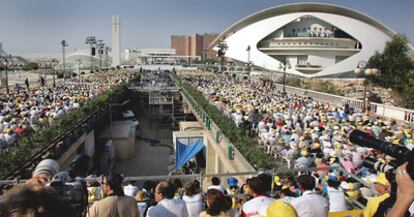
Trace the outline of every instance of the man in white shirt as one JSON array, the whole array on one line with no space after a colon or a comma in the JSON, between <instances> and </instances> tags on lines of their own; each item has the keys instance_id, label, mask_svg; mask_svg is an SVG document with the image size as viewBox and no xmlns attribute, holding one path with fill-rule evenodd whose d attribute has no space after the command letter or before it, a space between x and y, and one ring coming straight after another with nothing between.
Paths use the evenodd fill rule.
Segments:
<instances>
[{"instance_id":1,"label":"man in white shirt","mask_svg":"<svg viewBox=\"0 0 414 217\"><path fill-rule=\"evenodd\" d=\"M158 204L156 206L148 208L147 217L188 217L188 213L186 204L183 200L179 199L173 199L175 195L176 189L175 185L167 181L162 181L156 186L155 191L155 200Z\"/></svg>"},{"instance_id":2,"label":"man in white shirt","mask_svg":"<svg viewBox=\"0 0 414 217\"><path fill-rule=\"evenodd\" d=\"M244 203L242 208L242 212L241 216L244 217L260 217L259 211L262 207L266 207L276 199L271 198L266 195L266 188L265 184L262 179L258 177L253 177L255 178L250 179L247 184L248 184L249 188L252 192L252 194L254 198Z\"/></svg>"},{"instance_id":3,"label":"man in white shirt","mask_svg":"<svg viewBox=\"0 0 414 217\"><path fill-rule=\"evenodd\" d=\"M315 185L315 180L312 176L308 175L303 175L298 178L299 186L302 192L302 196L295 199L291 201L291 205L295 208L297 212L299 217L327 217L329 209L329 204L328 200L314 191Z\"/></svg>"}]
</instances>

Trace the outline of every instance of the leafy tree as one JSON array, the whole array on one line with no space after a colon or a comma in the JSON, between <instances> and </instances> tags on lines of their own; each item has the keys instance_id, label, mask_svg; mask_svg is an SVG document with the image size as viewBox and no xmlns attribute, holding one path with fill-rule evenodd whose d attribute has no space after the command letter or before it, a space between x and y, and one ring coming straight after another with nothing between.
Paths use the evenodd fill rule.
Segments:
<instances>
[{"instance_id":1,"label":"leafy tree","mask_svg":"<svg viewBox=\"0 0 414 217\"><path fill-rule=\"evenodd\" d=\"M380 72L378 76L372 76L368 77L368 80L385 88L390 88L396 91L401 91L403 87L407 80L408 72L413 68L413 64L408 56L409 48L407 44L408 40L404 36L396 35L387 43L383 52L381 53L377 52L375 55L370 58L368 62L367 67L372 68L376 68Z\"/></svg>"},{"instance_id":2,"label":"leafy tree","mask_svg":"<svg viewBox=\"0 0 414 217\"><path fill-rule=\"evenodd\" d=\"M407 108L414 109L414 68L407 73L407 75L408 79L405 81L405 85L403 85L403 87L401 91L396 92L396 94L398 98L398 104L402 106Z\"/></svg>"},{"instance_id":3,"label":"leafy tree","mask_svg":"<svg viewBox=\"0 0 414 217\"><path fill-rule=\"evenodd\" d=\"M401 104L401 106L413 108L414 106L414 98L412 94L414 91L412 89L414 82L414 65L409 56L410 49L408 45L408 41L406 37L401 35L395 35L386 45L384 51L381 53L378 52L368 60L367 68L376 68L380 72L376 75L367 77L367 81L385 88L391 88Z\"/></svg>"},{"instance_id":4,"label":"leafy tree","mask_svg":"<svg viewBox=\"0 0 414 217\"><path fill-rule=\"evenodd\" d=\"M40 67L39 66L37 63L31 62L29 63L28 63L24 65L23 65L22 69L25 71L36 70Z\"/></svg>"}]
</instances>

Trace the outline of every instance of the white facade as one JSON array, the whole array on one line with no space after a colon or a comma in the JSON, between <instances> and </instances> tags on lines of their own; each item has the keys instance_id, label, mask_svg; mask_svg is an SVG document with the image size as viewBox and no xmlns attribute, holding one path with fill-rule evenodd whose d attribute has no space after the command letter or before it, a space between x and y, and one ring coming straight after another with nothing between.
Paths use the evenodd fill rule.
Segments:
<instances>
[{"instance_id":1,"label":"white facade","mask_svg":"<svg viewBox=\"0 0 414 217\"><path fill-rule=\"evenodd\" d=\"M112 66L115 67L119 65L121 65L121 53L120 46L121 48L120 41L120 16L112 16Z\"/></svg>"},{"instance_id":2,"label":"white facade","mask_svg":"<svg viewBox=\"0 0 414 217\"><path fill-rule=\"evenodd\" d=\"M354 70L360 61L367 61L377 51L381 52L387 43L395 33L387 27L370 17L354 10L330 4L318 3L298 3L279 6L261 11L243 19L230 27L219 36L213 43L222 41L227 44L226 57L239 61L247 63L249 57L252 64L271 70L282 71L280 66L286 61L291 67L286 69L286 73L307 77L316 77L337 76Z\"/></svg>"},{"instance_id":3,"label":"white facade","mask_svg":"<svg viewBox=\"0 0 414 217\"><path fill-rule=\"evenodd\" d=\"M176 54L176 50L171 48L135 48L131 49L125 49L123 53L123 56L124 60L128 61L134 59L134 58L149 57L155 57L159 56L164 57L173 56Z\"/></svg>"}]
</instances>

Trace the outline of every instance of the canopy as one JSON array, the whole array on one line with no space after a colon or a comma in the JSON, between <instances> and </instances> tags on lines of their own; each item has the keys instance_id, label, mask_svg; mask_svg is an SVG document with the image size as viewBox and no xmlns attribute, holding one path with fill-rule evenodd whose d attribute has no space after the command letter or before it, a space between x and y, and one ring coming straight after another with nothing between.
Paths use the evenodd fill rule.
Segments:
<instances>
[{"instance_id":1,"label":"canopy","mask_svg":"<svg viewBox=\"0 0 414 217\"><path fill-rule=\"evenodd\" d=\"M202 139L196 141L194 144L187 145L180 143L177 137L176 142L176 169L178 169L185 165L188 161L189 161L197 154L202 150L204 146L203 141Z\"/></svg>"}]
</instances>

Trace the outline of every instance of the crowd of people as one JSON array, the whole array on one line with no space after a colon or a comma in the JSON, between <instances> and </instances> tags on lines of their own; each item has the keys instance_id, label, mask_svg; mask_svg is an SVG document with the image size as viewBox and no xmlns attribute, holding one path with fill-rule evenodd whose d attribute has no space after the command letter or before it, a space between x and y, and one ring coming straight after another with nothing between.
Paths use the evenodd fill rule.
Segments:
<instances>
[{"instance_id":1,"label":"crowd of people","mask_svg":"<svg viewBox=\"0 0 414 217\"><path fill-rule=\"evenodd\" d=\"M8 147L14 145L18 138L39 130L45 126L50 126L58 118L68 112L78 109L87 102L93 99L99 94L115 86L128 81L131 72L125 71L97 73L85 76L80 80L78 78L58 81L56 87L51 84L39 85L41 86L32 89L27 82L26 88L18 88L11 90L9 94L3 93L0 94L0 152L6 151Z\"/></svg>"},{"instance_id":2,"label":"crowd of people","mask_svg":"<svg viewBox=\"0 0 414 217\"><path fill-rule=\"evenodd\" d=\"M196 180L184 181L178 179L154 181L147 181L140 187L133 181L125 181L121 174L113 173L99 177L88 174L91 163L91 158L85 155L77 156L67 171L61 171L57 162L50 159L42 160L33 172L33 177L25 183L14 186L2 195L0 201L0 217L21 216L77 216L188 217L205 217L210 216L231 217L326 217L330 213L358 209L365 207L361 216L368 217L379 216L398 217L405 216L414 200L414 181L410 178L406 163L395 170L395 180L386 173L380 172L364 162L368 159L372 162L388 163L394 159L377 150L356 145L349 141L349 133L355 129L362 130L372 137L411 149L414 145L412 138L413 132L410 123L398 123L394 121L385 121L368 113L361 113L346 105L340 106L317 101L311 98L277 92L270 82L258 80L236 80L223 75L201 74L182 74L182 78L198 90L248 135L256 139L262 150L277 159L281 159L299 172L293 175L273 176L261 170L258 175L245 178L228 177L225 183L218 177L213 177L204 182ZM83 86L75 81L63 81L57 88L61 94L31 95L51 89L42 87L27 93L32 104L35 118L50 118L49 114L59 108L66 112L74 109L75 102L81 105L103 90L126 80L129 76L101 75L84 82L88 84ZM383 210L393 193L397 193L397 201L391 210ZM394 180L398 185L398 192L392 192L391 184ZM9 107L16 108L15 103L2 103ZM303 172L311 167L317 170ZM57 103L53 107L47 103ZM70 84L63 88L62 84Z\"/></svg>"},{"instance_id":3,"label":"crowd of people","mask_svg":"<svg viewBox=\"0 0 414 217\"><path fill-rule=\"evenodd\" d=\"M188 180L183 183L180 179L153 181L145 181L140 189L133 181L124 182L124 178L119 173L111 173L98 178L92 175L86 177L91 159L86 155L77 155L67 171L59 171L59 165L56 160L45 159L35 168L32 178L23 184L19 184L6 191L0 199L0 217L22 216L38 217L43 216L48 217L54 216L75 217L79 216L102 217L120 216L125 217L240 217L327 217L329 213L347 209L349 204L345 198L345 193L350 197L356 196L353 192L358 190L343 191L341 181L347 177L331 177L326 180L322 180L313 173L283 177L275 176L259 171L258 175L251 176L245 180L233 177L226 178L227 183L222 183L219 177L209 178L207 182L201 183L197 180ZM406 211L414 200L414 183L409 176L405 164L396 171L396 180L399 186L397 202L388 215L378 215L378 216L399 217L406 216ZM381 208L380 200L384 195L370 199L362 216L377 216L375 210ZM379 176L374 182L379 192L387 192L386 178ZM85 192L78 200L76 192L85 188ZM66 188L62 186L76 186L76 182L81 183L80 187Z\"/></svg>"},{"instance_id":4,"label":"crowd of people","mask_svg":"<svg viewBox=\"0 0 414 217\"><path fill-rule=\"evenodd\" d=\"M373 197L375 191L363 187L361 183L349 177L358 177L370 184L374 184L381 198L377 200L376 205L389 197L389 181L380 173L370 167L363 164L366 159L373 159L378 162L389 163L394 159L374 149L360 146L349 142L349 133L357 128L380 140L403 146L411 150L414 146L412 124L407 122L385 121L380 118L370 114L357 111L348 105L335 105L310 98L296 95L286 94L276 90L270 81L262 80L237 80L228 76L205 73L201 74L181 74L182 78L203 94L216 108L220 110L234 122L235 126L244 129L246 133L257 140L263 151L287 163L288 168L303 170L317 167L316 177L328 186L325 191L329 194L338 191L346 192L348 198L361 202L374 211L379 207L371 204L366 200ZM350 207L341 204L336 210L345 210ZM343 171L339 169L330 170L331 167L343 168Z\"/></svg>"}]
</instances>

